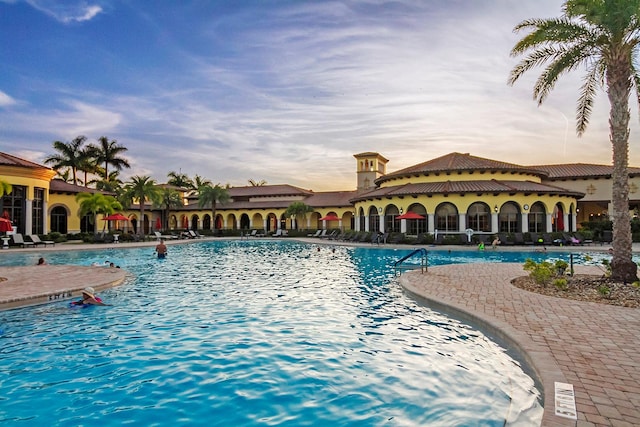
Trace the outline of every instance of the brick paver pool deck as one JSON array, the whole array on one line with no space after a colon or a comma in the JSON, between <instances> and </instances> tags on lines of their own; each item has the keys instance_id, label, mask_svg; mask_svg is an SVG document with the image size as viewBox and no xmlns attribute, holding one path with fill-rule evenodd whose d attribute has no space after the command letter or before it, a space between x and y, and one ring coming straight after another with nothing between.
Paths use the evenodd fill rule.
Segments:
<instances>
[{"instance_id":1,"label":"brick paver pool deck","mask_svg":"<svg viewBox=\"0 0 640 427\"><path fill-rule=\"evenodd\" d=\"M457 315L470 320L482 330L512 343L538 377L544 389L544 410L543 427L564 426L640 426L640 309L621 307L550 297L526 291L510 285L511 279L525 274L521 264L486 263L430 267L425 274L413 270L402 275L401 283L406 290L420 297L435 308L447 311L454 310ZM570 383L574 386L577 414L577 421L555 416L554 382ZM577 273L602 272L595 267L577 267Z\"/></svg>"}]
</instances>

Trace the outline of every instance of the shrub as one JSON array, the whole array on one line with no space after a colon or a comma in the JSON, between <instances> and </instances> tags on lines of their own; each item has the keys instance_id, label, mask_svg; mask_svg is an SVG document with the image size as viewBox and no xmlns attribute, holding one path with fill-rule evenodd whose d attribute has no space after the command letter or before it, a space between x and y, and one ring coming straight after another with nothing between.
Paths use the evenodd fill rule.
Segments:
<instances>
[{"instance_id":1,"label":"shrub","mask_svg":"<svg viewBox=\"0 0 640 427\"><path fill-rule=\"evenodd\" d=\"M543 261L539 263L537 263L531 259L527 259L523 267L525 270L530 272L529 276L538 284L545 286L549 283L551 279L554 275L554 265L547 261Z\"/></svg>"},{"instance_id":2,"label":"shrub","mask_svg":"<svg viewBox=\"0 0 640 427\"><path fill-rule=\"evenodd\" d=\"M558 278L554 280L553 285L557 288L561 290L565 291L568 289L567 280L568 279L562 278Z\"/></svg>"}]
</instances>

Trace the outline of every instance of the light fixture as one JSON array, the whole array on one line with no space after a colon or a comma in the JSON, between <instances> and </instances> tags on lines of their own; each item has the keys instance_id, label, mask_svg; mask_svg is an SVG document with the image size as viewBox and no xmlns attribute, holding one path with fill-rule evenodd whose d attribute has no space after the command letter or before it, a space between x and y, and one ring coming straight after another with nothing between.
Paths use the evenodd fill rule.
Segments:
<instances>
[{"instance_id":1,"label":"light fixture","mask_svg":"<svg viewBox=\"0 0 640 427\"><path fill-rule=\"evenodd\" d=\"M498 210L498 206L496 204L494 207L494 210L497 214Z\"/></svg>"},{"instance_id":2,"label":"light fixture","mask_svg":"<svg viewBox=\"0 0 640 427\"><path fill-rule=\"evenodd\" d=\"M402 216L403 212L403 208L401 207L399 211L399 212Z\"/></svg>"},{"instance_id":3,"label":"light fixture","mask_svg":"<svg viewBox=\"0 0 640 427\"><path fill-rule=\"evenodd\" d=\"M382 207L379 207L378 210L379 213L382 213Z\"/></svg>"}]
</instances>

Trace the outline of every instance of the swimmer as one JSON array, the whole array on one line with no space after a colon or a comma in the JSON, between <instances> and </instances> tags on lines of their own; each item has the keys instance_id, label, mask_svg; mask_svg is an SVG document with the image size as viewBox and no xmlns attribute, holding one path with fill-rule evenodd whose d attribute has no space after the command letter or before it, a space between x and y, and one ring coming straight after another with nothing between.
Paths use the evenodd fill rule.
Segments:
<instances>
[{"instance_id":1,"label":"swimmer","mask_svg":"<svg viewBox=\"0 0 640 427\"><path fill-rule=\"evenodd\" d=\"M101 298L95 295L95 291L93 287L86 287L82 292L82 299L74 302L73 301L72 305L98 305L105 306L108 304L103 303Z\"/></svg>"}]
</instances>

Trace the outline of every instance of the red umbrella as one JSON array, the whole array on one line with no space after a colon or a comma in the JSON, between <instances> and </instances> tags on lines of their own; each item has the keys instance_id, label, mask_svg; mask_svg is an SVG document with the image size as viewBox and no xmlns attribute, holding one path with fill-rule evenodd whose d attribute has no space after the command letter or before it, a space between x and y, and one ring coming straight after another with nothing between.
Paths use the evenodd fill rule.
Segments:
<instances>
[{"instance_id":1,"label":"red umbrella","mask_svg":"<svg viewBox=\"0 0 640 427\"><path fill-rule=\"evenodd\" d=\"M188 219L185 215L183 218L183 227L184 229L188 229Z\"/></svg>"},{"instance_id":2,"label":"red umbrella","mask_svg":"<svg viewBox=\"0 0 640 427\"><path fill-rule=\"evenodd\" d=\"M408 212L402 215L396 216L395 219L400 219L398 220L407 219L425 219L425 217L424 216L411 211L408 211Z\"/></svg>"},{"instance_id":3,"label":"red umbrella","mask_svg":"<svg viewBox=\"0 0 640 427\"><path fill-rule=\"evenodd\" d=\"M162 222L160 217L158 217L156 221L156 229L159 230L162 228Z\"/></svg>"},{"instance_id":4,"label":"red umbrella","mask_svg":"<svg viewBox=\"0 0 640 427\"><path fill-rule=\"evenodd\" d=\"M127 221L130 219L129 218L119 213L115 214L113 214L103 218L103 220L110 221Z\"/></svg>"},{"instance_id":5,"label":"red umbrella","mask_svg":"<svg viewBox=\"0 0 640 427\"><path fill-rule=\"evenodd\" d=\"M322 221L338 221L341 219L335 215L328 215L319 219Z\"/></svg>"},{"instance_id":6,"label":"red umbrella","mask_svg":"<svg viewBox=\"0 0 640 427\"><path fill-rule=\"evenodd\" d=\"M3 217L0 217L0 232L9 232L13 231L11 221Z\"/></svg>"}]
</instances>

